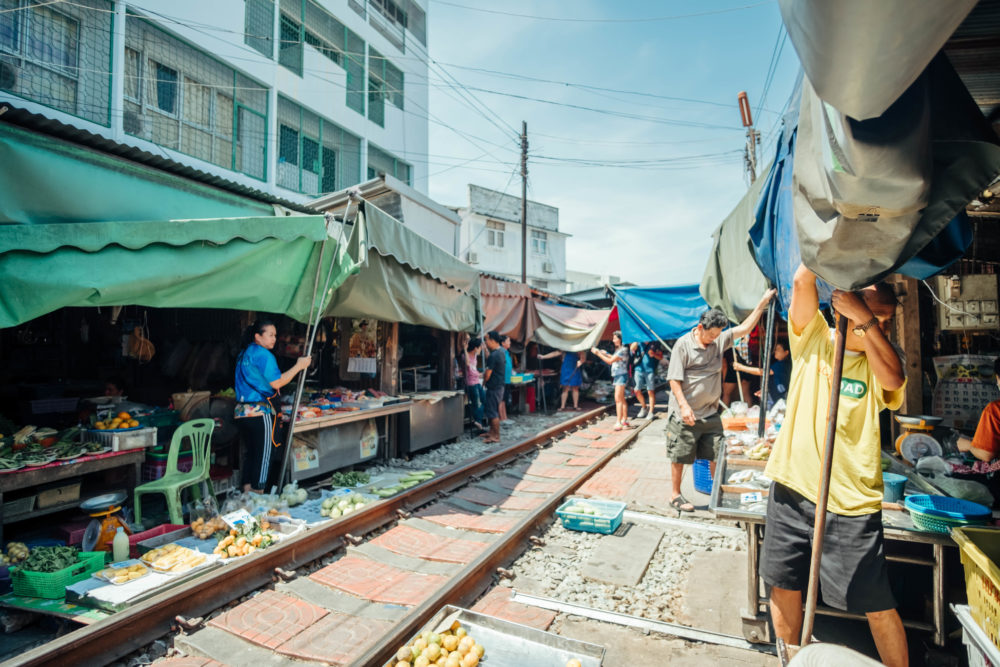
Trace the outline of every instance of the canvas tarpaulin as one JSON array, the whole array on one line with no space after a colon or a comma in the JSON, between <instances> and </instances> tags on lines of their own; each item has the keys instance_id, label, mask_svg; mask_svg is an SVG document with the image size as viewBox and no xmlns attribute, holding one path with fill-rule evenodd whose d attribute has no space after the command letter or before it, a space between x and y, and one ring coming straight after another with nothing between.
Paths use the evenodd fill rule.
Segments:
<instances>
[{"instance_id":1,"label":"canvas tarpaulin","mask_svg":"<svg viewBox=\"0 0 1000 667\"><path fill-rule=\"evenodd\" d=\"M700 293L709 306L719 308L733 322L742 321L757 305L769 284L756 264L749 244L748 231L753 224L755 209L763 187L773 167L769 165L754 182L744 196L713 234L713 245L700 287Z\"/></svg>"},{"instance_id":2,"label":"canvas tarpaulin","mask_svg":"<svg viewBox=\"0 0 1000 667\"><path fill-rule=\"evenodd\" d=\"M699 284L692 285L653 287L624 287L615 289L616 301L623 339L628 342L642 342L660 339L665 341L678 338L696 326L702 313L709 307L699 292Z\"/></svg>"},{"instance_id":3,"label":"canvas tarpaulin","mask_svg":"<svg viewBox=\"0 0 1000 667\"><path fill-rule=\"evenodd\" d=\"M1000 172L1000 149L992 129L945 57L938 56L921 76L881 117L863 121L854 121L819 98L807 80L803 84L794 162L794 215L803 263L834 287L850 290L869 285L900 269L926 248L941 255L932 261L947 263L949 236L938 238L963 210ZM952 248L950 260L956 259L966 247L960 245ZM961 233L954 239L961 244Z\"/></svg>"},{"instance_id":4,"label":"canvas tarpaulin","mask_svg":"<svg viewBox=\"0 0 1000 667\"><path fill-rule=\"evenodd\" d=\"M483 332L494 330L515 340L522 341L530 341L539 323L531 288L527 285L498 279L483 275L481 279L481 299L484 322Z\"/></svg>"},{"instance_id":5,"label":"canvas tarpaulin","mask_svg":"<svg viewBox=\"0 0 1000 667\"><path fill-rule=\"evenodd\" d=\"M976 4L978 0L836 0L780 0L779 5L784 24L808 78L821 98L852 118L863 120L881 116L920 75L966 16Z\"/></svg>"},{"instance_id":6,"label":"canvas tarpaulin","mask_svg":"<svg viewBox=\"0 0 1000 667\"><path fill-rule=\"evenodd\" d=\"M351 276L333 296L325 311L326 316L364 318L426 326L447 331L476 331L479 327L479 273L368 202L364 202L354 225L364 225L366 249L364 262L356 275Z\"/></svg>"},{"instance_id":7,"label":"canvas tarpaulin","mask_svg":"<svg viewBox=\"0 0 1000 667\"><path fill-rule=\"evenodd\" d=\"M67 142L0 122L0 218L0 223L30 224L37 223L167 220L274 216L274 208L270 205Z\"/></svg>"},{"instance_id":8,"label":"canvas tarpaulin","mask_svg":"<svg viewBox=\"0 0 1000 667\"><path fill-rule=\"evenodd\" d=\"M101 222L10 225L0 227L0 327L12 327L63 307L131 305L184 308L223 308L282 313L301 321L307 321L313 296L312 289L324 240L323 278L332 264L331 288L335 289L355 268L342 243L328 238L323 216L276 217L134 222Z\"/></svg>"},{"instance_id":9,"label":"canvas tarpaulin","mask_svg":"<svg viewBox=\"0 0 1000 667\"><path fill-rule=\"evenodd\" d=\"M611 313L611 309L595 310L541 303L536 301L534 305L540 324L534 333L534 339L543 344L556 349L571 352L588 350L601 341Z\"/></svg>"}]
</instances>

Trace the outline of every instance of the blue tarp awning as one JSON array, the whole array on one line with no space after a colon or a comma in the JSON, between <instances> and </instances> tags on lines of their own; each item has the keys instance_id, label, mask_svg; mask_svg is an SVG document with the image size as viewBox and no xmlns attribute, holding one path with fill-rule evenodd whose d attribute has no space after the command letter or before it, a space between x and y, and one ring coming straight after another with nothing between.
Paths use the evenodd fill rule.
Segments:
<instances>
[{"instance_id":1,"label":"blue tarp awning","mask_svg":"<svg viewBox=\"0 0 1000 667\"><path fill-rule=\"evenodd\" d=\"M698 284L677 286L616 288L617 307L621 330L625 343L659 340L671 340L678 338L696 326L701 315L709 307L700 294Z\"/></svg>"}]
</instances>

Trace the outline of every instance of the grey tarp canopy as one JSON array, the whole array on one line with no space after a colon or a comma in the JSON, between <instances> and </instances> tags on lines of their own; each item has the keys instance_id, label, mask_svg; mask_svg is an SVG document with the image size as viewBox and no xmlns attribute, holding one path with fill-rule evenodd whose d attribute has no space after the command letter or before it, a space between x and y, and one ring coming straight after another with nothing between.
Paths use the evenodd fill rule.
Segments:
<instances>
[{"instance_id":1,"label":"grey tarp canopy","mask_svg":"<svg viewBox=\"0 0 1000 667\"><path fill-rule=\"evenodd\" d=\"M701 282L700 293L709 306L721 309L731 321L738 322L745 318L759 302L769 283L758 267L752 253L747 230L755 223L755 210L772 165L768 165L757 178L744 196L713 234L713 247Z\"/></svg>"},{"instance_id":2,"label":"grey tarp canopy","mask_svg":"<svg viewBox=\"0 0 1000 667\"><path fill-rule=\"evenodd\" d=\"M325 312L326 316L364 318L426 326L441 330L474 332L480 327L480 276L478 272L424 238L369 202L363 202L355 224L363 226L367 248L365 263L357 274L347 279L333 296Z\"/></svg>"},{"instance_id":3,"label":"grey tarp canopy","mask_svg":"<svg viewBox=\"0 0 1000 667\"><path fill-rule=\"evenodd\" d=\"M786 29L807 76L819 97L850 117L863 120L879 116L914 83L946 41L976 4L975 0L781 0L779 6Z\"/></svg>"}]
</instances>

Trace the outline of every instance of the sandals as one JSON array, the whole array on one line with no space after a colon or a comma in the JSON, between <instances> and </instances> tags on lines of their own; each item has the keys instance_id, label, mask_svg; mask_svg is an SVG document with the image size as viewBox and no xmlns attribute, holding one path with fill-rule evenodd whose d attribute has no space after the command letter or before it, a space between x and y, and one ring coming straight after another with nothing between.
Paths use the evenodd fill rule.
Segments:
<instances>
[{"instance_id":1,"label":"sandals","mask_svg":"<svg viewBox=\"0 0 1000 667\"><path fill-rule=\"evenodd\" d=\"M694 512L694 506L681 495L679 495L670 500L670 505L679 512Z\"/></svg>"}]
</instances>

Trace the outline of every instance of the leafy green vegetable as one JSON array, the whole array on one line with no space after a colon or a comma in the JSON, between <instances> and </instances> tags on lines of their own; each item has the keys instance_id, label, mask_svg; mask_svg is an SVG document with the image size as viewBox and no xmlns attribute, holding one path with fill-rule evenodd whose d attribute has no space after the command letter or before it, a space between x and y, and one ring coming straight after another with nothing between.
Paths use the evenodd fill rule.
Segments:
<instances>
[{"instance_id":1,"label":"leafy green vegetable","mask_svg":"<svg viewBox=\"0 0 1000 667\"><path fill-rule=\"evenodd\" d=\"M352 487L369 483L371 477L367 473L359 471L354 471L342 472L338 471L331 474L331 484L335 487Z\"/></svg>"},{"instance_id":2,"label":"leafy green vegetable","mask_svg":"<svg viewBox=\"0 0 1000 667\"><path fill-rule=\"evenodd\" d=\"M58 547L37 547L31 551L29 556L20 566L23 570L48 573L55 572L75 564L79 561L79 551L77 547L62 546Z\"/></svg>"}]
</instances>

